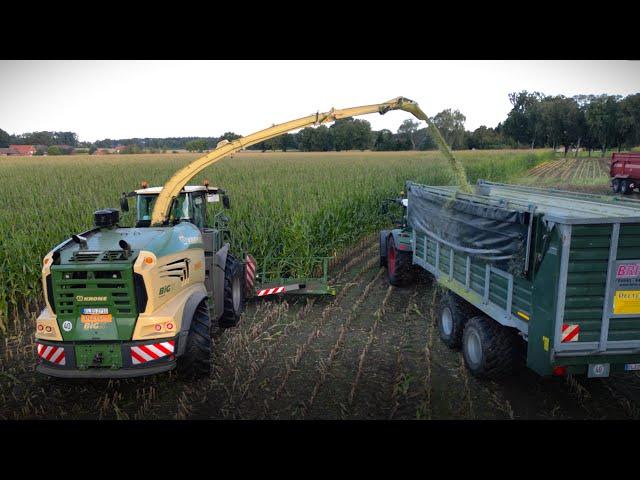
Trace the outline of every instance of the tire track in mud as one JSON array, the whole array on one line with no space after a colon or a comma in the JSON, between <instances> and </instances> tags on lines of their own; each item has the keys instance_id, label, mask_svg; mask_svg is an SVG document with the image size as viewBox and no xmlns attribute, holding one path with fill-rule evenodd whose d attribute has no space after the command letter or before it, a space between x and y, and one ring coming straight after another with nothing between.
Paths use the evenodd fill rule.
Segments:
<instances>
[{"instance_id":1,"label":"tire track in mud","mask_svg":"<svg viewBox=\"0 0 640 480\"><path fill-rule=\"evenodd\" d=\"M344 262L335 275L334 283L346 280L337 295L330 301L325 297L310 297L291 300L297 297L290 297L286 300L275 298L270 308L277 308L288 301L298 305L288 314L290 318L282 322L275 322L272 330L266 335L253 336L252 341L244 341L243 356L230 356L226 353L228 346L223 346L213 388L201 407L194 414L194 418L262 418L270 416L270 400L277 400L285 389L289 377L294 371L308 348L319 335L323 324L330 312L338 306L340 301L357 285L359 279L368 271L375 266L375 261L370 259L372 251L377 245L366 242L353 252L354 257ZM227 365L235 365L232 376ZM233 332L233 336L243 337L241 332ZM354 277L357 265L361 269ZM254 325L252 329L257 332L260 328ZM313 312L314 318L305 318ZM317 316L317 309L321 309L321 314ZM296 340L304 337L303 341ZM288 356L287 351L293 354Z\"/></svg>"}]
</instances>

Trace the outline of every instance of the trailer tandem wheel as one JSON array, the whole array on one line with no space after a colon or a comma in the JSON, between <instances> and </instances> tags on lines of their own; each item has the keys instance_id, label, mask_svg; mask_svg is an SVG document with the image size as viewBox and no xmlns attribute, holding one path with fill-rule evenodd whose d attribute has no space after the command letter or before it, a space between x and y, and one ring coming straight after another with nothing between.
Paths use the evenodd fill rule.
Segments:
<instances>
[{"instance_id":1,"label":"trailer tandem wheel","mask_svg":"<svg viewBox=\"0 0 640 480\"><path fill-rule=\"evenodd\" d=\"M460 297L449 291L440 294L437 319L440 338L449 348L456 349L461 346L464 326L468 320L479 313L477 309Z\"/></svg>"},{"instance_id":2,"label":"trailer tandem wheel","mask_svg":"<svg viewBox=\"0 0 640 480\"><path fill-rule=\"evenodd\" d=\"M472 318L465 324L462 339L462 350L465 363L471 374L479 378L498 379L503 378L513 373L521 364L520 340L515 330L501 325L492 319L484 315L480 315Z\"/></svg>"},{"instance_id":3,"label":"trailer tandem wheel","mask_svg":"<svg viewBox=\"0 0 640 480\"><path fill-rule=\"evenodd\" d=\"M621 184L620 180L618 178L614 178L611 184L612 190L614 193L618 193L620 192Z\"/></svg>"}]
</instances>

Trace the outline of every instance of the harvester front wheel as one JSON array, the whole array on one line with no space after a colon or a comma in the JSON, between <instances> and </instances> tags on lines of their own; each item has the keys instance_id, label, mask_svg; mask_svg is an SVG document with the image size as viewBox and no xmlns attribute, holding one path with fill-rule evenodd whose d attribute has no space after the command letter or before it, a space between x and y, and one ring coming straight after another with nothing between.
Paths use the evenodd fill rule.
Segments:
<instances>
[{"instance_id":1,"label":"harvester front wheel","mask_svg":"<svg viewBox=\"0 0 640 480\"><path fill-rule=\"evenodd\" d=\"M397 249L392 235L390 235L387 241L387 253L386 257L387 263L387 277L390 284L394 286L406 286L412 283L415 275L415 271L412 262L412 253L408 251L401 251Z\"/></svg>"},{"instance_id":2,"label":"harvester front wheel","mask_svg":"<svg viewBox=\"0 0 640 480\"><path fill-rule=\"evenodd\" d=\"M632 193L631 182L628 180L622 180L621 184L620 185L620 192L625 195L628 195Z\"/></svg>"},{"instance_id":3,"label":"harvester front wheel","mask_svg":"<svg viewBox=\"0 0 640 480\"><path fill-rule=\"evenodd\" d=\"M226 259L224 283L224 311L218 323L221 328L228 328L236 326L240 320L241 315L244 308L245 297L244 292L244 265L232 255L228 254Z\"/></svg>"},{"instance_id":4,"label":"harvester front wheel","mask_svg":"<svg viewBox=\"0 0 640 480\"><path fill-rule=\"evenodd\" d=\"M184 354L178 357L177 368L179 375L188 378L199 378L207 376L210 372L211 367L210 363L212 347L211 330L211 324L208 305L205 299L197 307L192 318Z\"/></svg>"}]
</instances>

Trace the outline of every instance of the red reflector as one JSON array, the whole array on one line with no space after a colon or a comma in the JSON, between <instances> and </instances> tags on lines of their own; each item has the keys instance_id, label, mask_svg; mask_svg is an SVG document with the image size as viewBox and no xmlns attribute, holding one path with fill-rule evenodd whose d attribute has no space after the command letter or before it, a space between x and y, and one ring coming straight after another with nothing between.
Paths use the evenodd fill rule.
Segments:
<instances>
[{"instance_id":1,"label":"red reflector","mask_svg":"<svg viewBox=\"0 0 640 480\"><path fill-rule=\"evenodd\" d=\"M41 331L45 328L44 327L41 323L40 325L37 326L39 327L37 327L39 331Z\"/></svg>"},{"instance_id":2,"label":"red reflector","mask_svg":"<svg viewBox=\"0 0 640 480\"><path fill-rule=\"evenodd\" d=\"M156 324L155 326L155 330L158 331L160 331L162 327L161 326L160 324Z\"/></svg>"},{"instance_id":3,"label":"red reflector","mask_svg":"<svg viewBox=\"0 0 640 480\"><path fill-rule=\"evenodd\" d=\"M558 376L565 376L567 372L567 368L564 366L555 366L553 370L553 375Z\"/></svg>"},{"instance_id":4,"label":"red reflector","mask_svg":"<svg viewBox=\"0 0 640 480\"><path fill-rule=\"evenodd\" d=\"M47 332L51 332L52 330L53 329L49 326L47 326L46 329Z\"/></svg>"},{"instance_id":5,"label":"red reflector","mask_svg":"<svg viewBox=\"0 0 640 480\"><path fill-rule=\"evenodd\" d=\"M172 323L168 323L167 322L166 327L168 330L172 330L173 329L173 325Z\"/></svg>"}]
</instances>

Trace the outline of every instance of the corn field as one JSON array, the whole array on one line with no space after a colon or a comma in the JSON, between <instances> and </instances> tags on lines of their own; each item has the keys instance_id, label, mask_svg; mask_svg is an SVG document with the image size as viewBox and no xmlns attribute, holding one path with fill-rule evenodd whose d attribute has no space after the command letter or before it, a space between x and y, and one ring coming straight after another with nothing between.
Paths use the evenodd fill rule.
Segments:
<instances>
[{"instance_id":1,"label":"corn field","mask_svg":"<svg viewBox=\"0 0 640 480\"><path fill-rule=\"evenodd\" d=\"M200 184L206 177L211 184L225 189L231 198L232 208L226 213L229 218L234 250L251 252L257 258L272 257L332 256L388 222L380 213L380 200L398 195L407 179L429 184L447 184L453 182L447 164L438 152L402 152L256 153L242 152L226 159L194 178L191 183ZM167 154L163 155L139 155L35 157L0 157L0 189L2 201L0 211L0 331L4 330L24 312L33 311L42 304L39 278L43 256L56 245L75 233L91 228L93 211L101 208L118 206L119 194L138 188L141 180L160 186L179 168L195 158L197 154ZM469 178L473 183L479 178L501 181L513 181L540 163L553 158L551 151L522 152L512 151L467 151L455 153L465 164ZM133 226L134 208L121 217L121 225Z\"/></svg>"}]
</instances>

